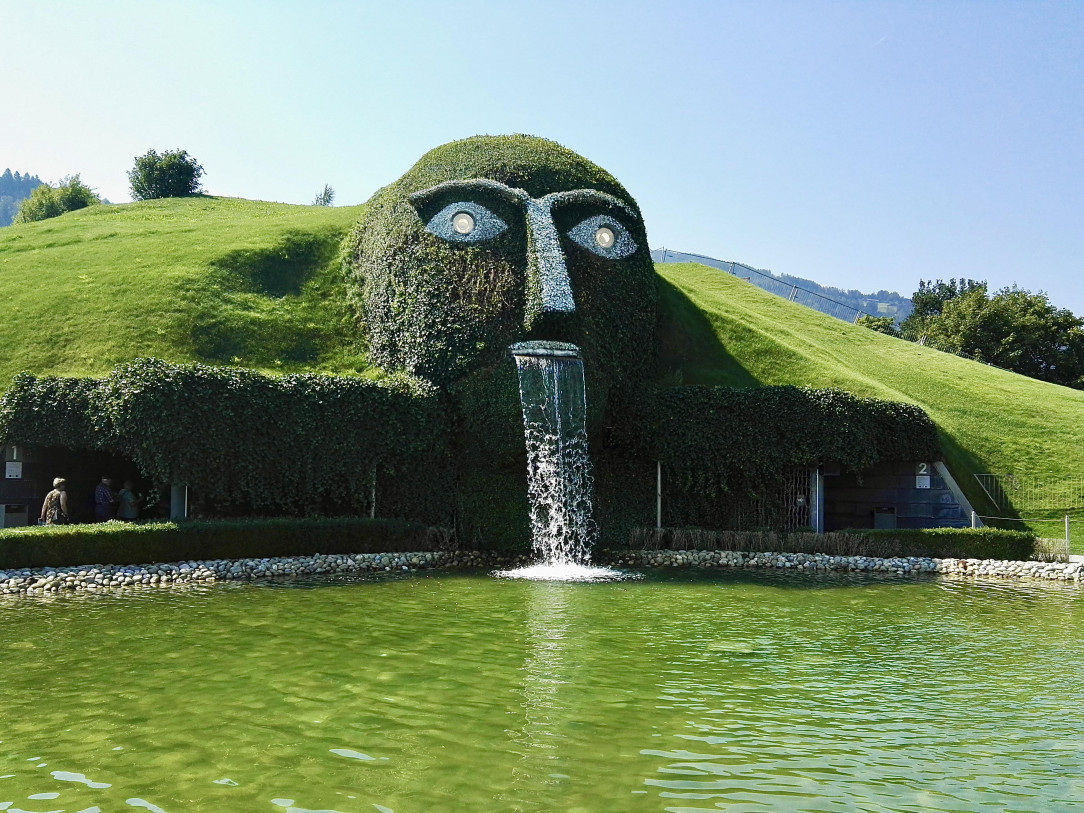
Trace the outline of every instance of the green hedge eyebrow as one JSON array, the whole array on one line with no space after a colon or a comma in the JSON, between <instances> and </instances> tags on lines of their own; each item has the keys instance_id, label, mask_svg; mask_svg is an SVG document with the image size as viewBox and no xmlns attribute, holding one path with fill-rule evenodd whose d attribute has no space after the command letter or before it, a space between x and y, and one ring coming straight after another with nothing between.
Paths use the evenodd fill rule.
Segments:
<instances>
[{"instance_id":1,"label":"green hedge eyebrow","mask_svg":"<svg viewBox=\"0 0 1084 813\"><path fill-rule=\"evenodd\" d=\"M476 179L447 181L409 195L408 200L415 206L424 205L437 196L452 191L468 193L482 191L497 195L511 203L521 205L531 198L527 192L489 179L480 178ZM613 195L589 188L553 192L538 199L548 210L557 205L581 203L599 203L619 209L629 216L635 218L636 214L628 204Z\"/></svg>"}]
</instances>

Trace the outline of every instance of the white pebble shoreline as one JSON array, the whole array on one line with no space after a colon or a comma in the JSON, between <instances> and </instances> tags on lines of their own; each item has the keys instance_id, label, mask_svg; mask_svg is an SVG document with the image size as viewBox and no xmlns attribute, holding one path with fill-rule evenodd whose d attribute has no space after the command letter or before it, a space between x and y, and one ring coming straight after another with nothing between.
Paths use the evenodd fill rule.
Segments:
<instances>
[{"instance_id":1,"label":"white pebble shoreline","mask_svg":"<svg viewBox=\"0 0 1084 813\"><path fill-rule=\"evenodd\" d=\"M0 571L0 595L41 595L65 592L91 592L122 588L161 587L221 582L295 578L325 575L359 575L378 572L406 572L439 567L478 567L491 564L515 562L526 558L458 551L454 552L420 552L325 555L317 554L311 556L187 561L163 564L125 565L89 565Z\"/></svg>"},{"instance_id":2,"label":"white pebble shoreline","mask_svg":"<svg viewBox=\"0 0 1084 813\"><path fill-rule=\"evenodd\" d=\"M884 558L819 554L758 552L646 550L616 552L611 561L616 566L648 568L657 567L789 569L800 572L875 572L899 575L937 575L953 577L1015 579L1032 579L1067 582L1081 582L1084 578L1084 562L1056 562L910 557Z\"/></svg>"},{"instance_id":3,"label":"white pebble shoreline","mask_svg":"<svg viewBox=\"0 0 1084 813\"><path fill-rule=\"evenodd\" d=\"M130 588L156 588L227 581L244 581L334 575L350 576L381 572L406 572L436 568L519 566L528 562L529 557L473 551L441 551L435 552L377 553L197 561L141 565L96 565L0 571L0 595L43 595L67 592L91 592ZM603 563L619 567L644 568L728 568L790 570L803 573L860 572L976 578L1027 579L1078 583L1084 580L1084 562L1064 563L909 557L892 558L723 551L660 551L599 552Z\"/></svg>"}]
</instances>

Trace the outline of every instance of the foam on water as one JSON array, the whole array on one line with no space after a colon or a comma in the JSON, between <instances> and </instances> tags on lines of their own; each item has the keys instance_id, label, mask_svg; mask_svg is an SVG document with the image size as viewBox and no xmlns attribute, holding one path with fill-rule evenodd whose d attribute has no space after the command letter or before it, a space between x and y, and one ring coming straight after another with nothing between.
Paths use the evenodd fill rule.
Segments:
<instances>
[{"instance_id":1,"label":"foam on water","mask_svg":"<svg viewBox=\"0 0 1084 813\"><path fill-rule=\"evenodd\" d=\"M585 582L602 582L641 578L639 574L626 572L610 568L570 563L547 563L543 562L512 570L496 571L493 575L500 578L540 581Z\"/></svg>"}]
</instances>

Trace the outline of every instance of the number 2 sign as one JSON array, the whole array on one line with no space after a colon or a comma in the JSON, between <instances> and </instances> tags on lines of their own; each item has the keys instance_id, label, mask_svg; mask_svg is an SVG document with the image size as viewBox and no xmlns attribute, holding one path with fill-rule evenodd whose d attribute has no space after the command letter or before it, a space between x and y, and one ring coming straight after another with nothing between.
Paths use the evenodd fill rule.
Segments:
<instances>
[{"instance_id":1,"label":"number 2 sign","mask_svg":"<svg viewBox=\"0 0 1084 813\"><path fill-rule=\"evenodd\" d=\"M931 483L930 468L928 462L918 462L916 466L915 489L927 489L931 488Z\"/></svg>"}]
</instances>

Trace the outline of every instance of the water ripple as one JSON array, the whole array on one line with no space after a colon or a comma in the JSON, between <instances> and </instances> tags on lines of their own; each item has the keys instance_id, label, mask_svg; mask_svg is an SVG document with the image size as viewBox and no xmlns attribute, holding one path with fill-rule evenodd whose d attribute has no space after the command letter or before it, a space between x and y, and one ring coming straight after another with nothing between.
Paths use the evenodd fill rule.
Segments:
<instances>
[{"instance_id":1,"label":"water ripple","mask_svg":"<svg viewBox=\"0 0 1084 813\"><path fill-rule=\"evenodd\" d=\"M761 574L690 576L651 573L641 580L587 584L516 581L464 575L306 583L304 590L247 585L225 589L76 597L54 602L13 602L0 609L0 656L17 667L0 671L0 799L52 793L61 781L66 811L134 808L169 811L282 809L295 811L486 810L675 811L788 809L1061 811L1084 803L1084 714L1072 676L1084 673L1084 604L1080 588L840 577L802 579Z\"/></svg>"}]
</instances>

